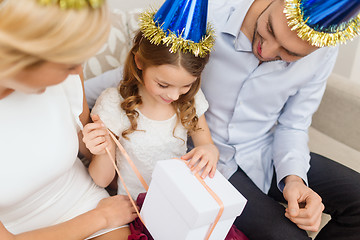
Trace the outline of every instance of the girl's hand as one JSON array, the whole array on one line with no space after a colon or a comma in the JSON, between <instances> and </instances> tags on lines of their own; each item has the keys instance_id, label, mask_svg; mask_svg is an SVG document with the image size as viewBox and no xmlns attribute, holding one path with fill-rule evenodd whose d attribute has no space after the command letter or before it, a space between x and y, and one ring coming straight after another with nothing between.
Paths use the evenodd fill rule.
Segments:
<instances>
[{"instance_id":1,"label":"girl's hand","mask_svg":"<svg viewBox=\"0 0 360 240\"><path fill-rule=\"evenodd\" d=\"M219 152L217 148L214 144L204 144L206 145L201 145L196 147L189 152L180 158L186 160L187 160L191 159L188 165L191 169L193 173L197 173L202 169L204 170L203 171L201 175L202 178L204 178L208 175L212 178L214 177L216 169L216 166L219 159Z\"/></svg>"},{"instance_id":2,"label":"girl's hand","mask_svg":"<svg viewBox=\"0 0 360 240\"><path fill-rule=\"evenodd\" d=\"M86 124L82 131L83 133L83 142L84 142L86 146L92 154L97 155L105 154L106 153L105 148L107 147L111 147L111 143L110 145L111 140L108 131L103 123L100 119L98 115L93 115L92 117L93 123L90 123Z\"/></svg>"}]
</instances>

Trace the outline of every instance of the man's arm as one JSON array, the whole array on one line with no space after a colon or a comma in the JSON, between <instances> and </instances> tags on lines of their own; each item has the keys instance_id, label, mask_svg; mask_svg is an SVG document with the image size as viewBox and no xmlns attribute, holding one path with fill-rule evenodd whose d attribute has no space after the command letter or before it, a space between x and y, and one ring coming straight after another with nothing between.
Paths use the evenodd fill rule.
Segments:
<instances>
[{"instance_id":1,"label":"man's arm","mask_svg":"<svg viewBox=\"0 0 360 240\"><path fill-rule=\"evenodd\" d=\"M322 212L324 208L321 197L315 192L310 188L306 186L301 178L297 176L292 175L285 177L285 187L283 192L284 198L288 201L288 206L286 209L285 216L295 223L299 228L310 231L318 231L321 223L321 218Z\"/></svg>"},{"instance_id":2,"label":"man's arm","mask_svg":"<svg viewBox=\"0 0 360 240\"><path fill-rule=\"evenodd\" d=\"M284 180L286 176L293 175L299 176L307 186L307 172L309 168L310 152L308 148L308 129L311 124L312 116L317 109L320 103L326 87L326 83L327 79L331 73L336 60L337 52L337 48L331 48L326 51L326 54L319 55L318 57L324 60L321 62L314 62L318 67L314 70L313 77L297 91L294 95L289 97L278 119L278 123L275 129L273 145L273 157L277 178L278 187L282 191L284 187ZM308 69L299 69L297 74L302 74L302 72ZM312 59L305 58L304 61ZM291 82L291 78L286 80Z\"/></svg>"},{"instance_id":3,"label":"man's arm","mask_svg":"<svg viewBox=\"0 0 360 240\"><path fill-rule=\"evenodd\" d=\"M310 158L308 146L308 127L310 126L313 113L317 110L326 87L326 80L331 73L336 60L337 48L329 49L327 53L327 58L324 57L322 62L314 62L319 66L312 79L306 84L299 89L297 93L289 98L278 120L278 124L276 128L274 136L273 155L274 164L277 176L278 188L283 191L284 198L288 201L288 207L285 215L301 229L315 231L319 228L321 220L321 214L324 208L320 196L307 186L307 172L310 167L309 162ZM304 70L298 70L300 74Z\"/></svg>"}]
</instances>

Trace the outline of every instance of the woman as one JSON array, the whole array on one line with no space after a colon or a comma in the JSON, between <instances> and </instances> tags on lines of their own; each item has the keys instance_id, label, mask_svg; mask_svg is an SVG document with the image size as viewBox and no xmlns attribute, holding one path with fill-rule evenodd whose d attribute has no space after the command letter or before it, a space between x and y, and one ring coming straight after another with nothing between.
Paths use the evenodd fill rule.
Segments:
<instances>
[{"instance_id":1,"label":"woman","mask_svg":"<svg viewBox=\"0 0 360 240\"><path fill-rule=\"evenodd\" d=\"M82 154L88 155L78 134L82 127L89 119L89 112L83 93L83 85L77 73L81 72L81 63L92 55L96 53L106 40L110 25L105 4L100 1L73 1L19 0L0 0L0 150L1 154L0 163L0 239L82 239L86 238L109 239L126 239L130 232L125 225L135 218L136 214L127 197L123 196L110 197L105 190L95 185L77 156L79 148Z\"/></svg>"}]
</instances>

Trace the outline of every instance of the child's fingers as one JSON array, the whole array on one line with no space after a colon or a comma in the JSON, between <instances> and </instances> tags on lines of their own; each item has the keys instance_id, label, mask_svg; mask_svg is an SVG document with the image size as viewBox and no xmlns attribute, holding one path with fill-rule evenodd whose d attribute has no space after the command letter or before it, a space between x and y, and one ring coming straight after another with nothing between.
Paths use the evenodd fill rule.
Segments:
<instances>
[{"instance_id":1,"label":"child's fingers","mask_svg":"<svg viewBox=\"0 0 360 240\"><path fill-rule=\"evenodd\" d=\"M83 129L84 134L85 133L88 133L96 129L105 129L103 124L101 123L88 123L90 124L86 124Z\"/></svg>"},{"instance_id":2,"label":"child's fingers","mask_svg":"<svg viewBox=\"0 0 360 240\"><path fill-rule=\"evenodd\" d=\"M98 122L98 121L102 122L99 116L100 115L95 114L90 116L92 117L91 118L93 122Z\"/></svg>"},{"instance_id":3,"label":"child's fingers","mask_svg":"<svg viewBox=\"0 0 360 240\"><path fill-rule=\"evenodd\" d=\"M103 154L105 153L105 149L108 145L108 143L106 142L104 142L100 144L93 147L91 152L94 154Z\"/></svg>"},{"instance_id":4,"label":"child's fingers","mask_svg":"<svg viewBox=\"0 0 360 240\"><path fill-rule=\"evenodd\" d=\"M197 166L193 169L192 170L193 173L197 173L207 165L208 161L204 159L202 159L202 160L198 162Z\"/></svg>"},{"instance_id":5,"label":"child's fingers","mask_svg":"<svg viewBox=\"0 0 360 240\"><path fill-rule=\"evenodd\" d=\"M213 178L216 172L216 166L217 165L213 166L211 170L209 175L211 179L212 178Z\"/></svg>"},{"instance_id":6,"label":"child's fingers","mask_svg":"<svg viewBox=\"0 0 360 240\"><path fill-rule=\"evenodd\" d=\"M82 141L86 144L87 148L91 149L90 148L94 139L99 138L97 137L102 137L104 140L105 142L105 137L107 136L108 132L104 129L95 129L89 132L88 130L83 131L83 136Z\"/></svg>"},{"instance_id":7,"label":"child's fingers","mask_svg":"<svg viewBox=\"0 0 360 240\"><path fill-rule=\"evenodd\" d=\"M89 143L89 147L95 148L94 147L99 145L105 142L106 142L106 141L105 137L100 136L95 138L90 142Z\"/></svg>"},{"instance_id":8,"label":"child's fingers","mask_svg":"<svg viewBox=\"0 0 360 240\"><path fill-rule=\"evenodd\" d=\"M189 162L188 167L191 168L201 159L201 155L195 152L192 157L190 161Z\"/></svg>"},{"instance_id":9,"label":"child's fingers","mask_svg":"<svg viewBox=\"0 0 360 240\"><path fill-rule=\"evenodd\" d=\"M99 150L95 150L96 147L101 144L107 141L105 139L104 137L97 137L95 138L90 141L85 142L86 147L94 154Z\"/></svg>"},{"instance_id":10,"label":"child's fingers","mask_svg":"<svg viewBox=\"0 0 360 240\"><path fill-rule=\"evenodd\" d=\"M91 117L94 123L102 124L100 125L105 129L107 129L105 125L98 115L92 115Z\"/></svg>"},{"instance_id":11,"label":"child's fingers","mask_svg":"<svg viewBox=\"0 0 360 240\"><path fill-rule=\"evenodd\" d=\"M107 142L108 140L109 143L114 141L112 139L110 136L110 135L108 131L106 131L106 135L104 136Z\"/></svg>"},{"instance_id":12,"label":"child's fingers","mask_svg":"<svg viewBox=\"0 0 360 240\"><path fill-rule=\"evenodd\" d=\"M209 164L207 164L203 171L201 175L202 178L204 178L209 175L210 172L212 168L213 167Z\"/></svg>"},{"instance_id":13,"label":"child's fingers","mask_svg":"<svg viewBox=\"0 0 360 240\"><path fill-rule=\"evenodd\" d=\"M93 140L94 139L98 137L104 137L108 135L108 133L106 129L96 129L94 130L93 130L87 134L87 139Z\"/></svg>"},{"instance_id":14,"label":"child's fingers","mask_svg":"<svg viewBox=\"0 0 360 240\"><path fill-rule=\"evenodd\" d=\"M194 153L194 149L193 149L187 153L180 158L184 160L189 160L191 157L192 159L192 157Z\"/></svg>"}]
</instances>

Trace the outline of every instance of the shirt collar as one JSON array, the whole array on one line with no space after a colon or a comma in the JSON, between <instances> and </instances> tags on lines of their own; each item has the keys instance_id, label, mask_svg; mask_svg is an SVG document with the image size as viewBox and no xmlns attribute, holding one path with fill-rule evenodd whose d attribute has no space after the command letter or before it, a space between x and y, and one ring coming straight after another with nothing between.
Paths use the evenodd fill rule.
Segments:
<instances>
[{"instance_id":1,"label":"shirt collar","mask_svg":"<svg viewBox=\"0 0 360 240\"><path fill-rule=\"evenodd\" d=\"M243 22L247 12L254 1L252 0L242 0L236 7L232 7L230 10L228 19L224 26L222 32L225 33L232 35L234 38L234 46L237 51L248 51L246 52L252 51L252 48L250 40L245 36L245 34L240 31Z\"/></svg>"}]
</instances>

